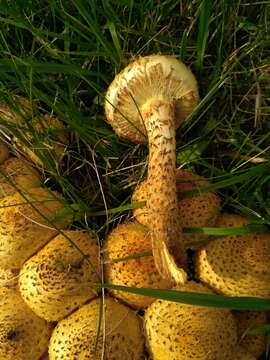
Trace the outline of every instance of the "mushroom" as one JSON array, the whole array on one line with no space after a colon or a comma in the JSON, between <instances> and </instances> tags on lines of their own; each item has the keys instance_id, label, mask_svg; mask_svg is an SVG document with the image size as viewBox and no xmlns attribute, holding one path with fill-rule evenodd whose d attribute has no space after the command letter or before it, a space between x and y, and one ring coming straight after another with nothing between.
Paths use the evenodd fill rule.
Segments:
<instances>
[{"instance_id":1,"label":"mushroom","mask_svg":"<svg viewBox=\"0 0 270 360\"><path fill-rule=\"evenodd\" d=\"M39 360L47 348L51 332L51 326L44 320L40 318L31 311L21 298L18 292L14 290L6 288L0 288L0 358L7 360Z\"/></svg>"},{"instance_id":2,"label":"mushroom","mask_svg":"<svg viewBox=\"0 0 270 360\"><path fill-rule=\"evenodd\" d=\"M47 113L43 115L39 114L37 116L38 110L37 103L35 102L30 103L27 99L20 96L14 96L10 104L3 102L0 103L0 119L3 119L6 123L6 131L9 136L11 136L11 141L14 148L23 153L37 165L43 168L43 162L41 154L41 149L44 153L46 149L47 154L54 159L55 158L59 161L61 161L64 155L65 145L67 142L67 137L63 129L63 124L58 118ZM16 124L16 132L11 130Z\"/></svg>"},{"instance_id":3,"label":"mushroom","mask_svg":"<svg viewBox=\"0 0 270 360\"><path fill-rule=\"evenodd\" d=\"M156 266L163 277L168 279L172 278L178 283L184 283L186 279L186 274L184 270L186 263L186 255L183 242L181 238L177 203L175 174L176 152L175 133L176 129L193 110L197 104L199 99L196 80L193 74L183 63L171 56L152 55L137 59L125 68L113 81L106 94L105 111L107 119L118 135L125 137L133 141L142 142L148 141L149 150L148 171L149 197L148 205L151 218L151 233L153 253Z\"/></svg>"},{"instance_id":4,"label":"mushroom","mask_svg":"<svg viewBox=\"0 0 270 360\"><path fill-rule=\"evenodd\" d=\"M214 192L206 191L187 197L181 198L181 192L193 190L197 188L206 188L211 184L203 177L186 170L180 169L176 169L176 181L177 193L180 197L178 201L179 215L179 222L181 227L200 227L213 226L220 212L220 199ZM146 205L142 207L136 208L133 211L134 216L143 226L148 226L151 221L151 217L149 215L147 207L148 197L148 185L147 180L145 180L139 184L132 196L132 201L137 202L142 201L146 201ZM202 240L207 239L207 235L188 233L183 233L182 236L186 248L192 247L193 249Z\"/></svg>"},{"instance_id":5,"label":"mushroom","mask_svg":"<svg viewBox=\"0 0 270 360\"><path fill-rule=\"evenodd\" d=\"M151 242L150 233L146 230L137 222L131 222L119 225L109 234L105 241L104 248L104 264L105 282L123 286L138 287L169 288L173 286L173 282L162 278L156 269L153 256L151 255ZM153 298L121 291L113 290L110 292L116 297L124 301L129 305L135 308L144 308L151 304L154 300ZM139 256L146 252L150 253L146 256L141 257Z\"/></svg>"},{"instance_id":6,"label":"mushroom","mask_svg":"<svg viewBox=\"0 0 270 360\"><path fill-rule=\"evenodd\" d=\"M22 191L26 191L32 188L36 187L40 187L41 180L39 172L34 169L33 167L28 165L26 161L15 157L11 157L5 161L0 167L0 198L17 193L17 188Z\"/></svg>"},{"instance_id":7,"label":"mushroom","mask_svg":"<svg viewBox=\"0 0 270 360\"><path fill-rule=\"evenodd\" d=\"M155 300L147 309L144 316L146 343L152 360L222 360L233 359L231 355L237 343L237 330L235 321L230 311L226 309L204 307L184 304L161 300ZM199 284L192 281L180 287L174 288L179 290L200 293L213 293L201 284Z\"/></svg>"},{"instance_id":8,"label":"mushroom","mask_svg":"<svg viewBox=\"0 0 270 360\"><path fill-rule=\"evenodd\" d=\"M270 233L246 233L248 234L226 236L211 242L199 250L196 257L196 271L199 279L217 292L222 294L234 296L255 296L265 298L270 298L270 271L269 267L270 259ZM250 224L249 220L239 215L233 214L223 214L217 219L216 227L240 227Z\"/></svg>"},{"instance_id":9,"label":"mushroom","mask_svg":"<svg viewBox=\"0 0 270 360\"><path fill-rule=\"evenodd\" d=\"M97 296L97 291L93 289L89 288L89 283L95 283L99 282L99 252L97 240L94 236L84 231L65 231L64 233L55 237L36 254L25 262L21 270L19 278L19 286L22 297L30 308L39 316L49 321L57 321L63 318L87 301ZM75 244L77 248L72 245Z\"/></svg>"},{"instance_id":10,"label":"mushroom","mask_svg":"<svg viewBox=\"0 0 270 360\"><path fill-rule=\"evenodd\" d=\"M54 330L51 337L49 347L49 360L69 360L73 359L88 360L104 359L111 360L139 360L143 359L144 343L140 319L138 315L126 306L109 297L102 299L98 298L83 306L78 310L66 318L60 321Z\"/></svg>"},{"instance_id":11,"label":"mushroom","mask_svg":"<svg viewBox=\"0 0 270 360\"><path fill-rule=\"evenodd\" d=\"M262 311L234 311L233 315L236 321L238 328L238 335L240 339L239 342L241 347L245 349L256 358L259 358L265 351L267 347L267 337L266 333L262 334L254 335L255 334L250 335L246 333L246 331L253 328L266 326L268 322L267 319L267 313Z\"/></svg>"},{"instance_id":12,"label":"mushroom","mask_svg":"<svg viewBox=\"0 0 270 360\"><path fill-rule=\"evenodd\" d=\"M9 155L9 151L8 147L4 142L0 140L0 164L1 164L6 160L8 159Z\"/></svg>"},{"instance_id":13,"label":"mushroom","mask_svg":"<svg viewBox=\"0 0 270 360\"><path fill-rule=\"evenodd\" d=\"M33 188L23 195L19 193L0 199L0 267L5 269L16 268L20 268L24 262L26 260L37 251L59 232L56 228L65 228L70 220L63 214L64 207L59 196L55 193L42 188Z\"/></svg>"}]
</instances>

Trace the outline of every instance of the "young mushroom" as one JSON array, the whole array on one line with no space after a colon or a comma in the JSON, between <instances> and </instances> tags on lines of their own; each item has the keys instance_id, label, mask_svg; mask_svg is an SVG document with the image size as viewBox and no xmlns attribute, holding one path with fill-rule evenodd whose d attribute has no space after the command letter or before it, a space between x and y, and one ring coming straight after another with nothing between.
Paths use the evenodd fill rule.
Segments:
<instances>
[{"instance_id":1,"label":"young mushroom","mask_svg":"<svg viewBox=\"0 0 270 360\"><path fill-rule=\"evenodd\" d=\"M113 81L106 94L105 111L107 119L118 135L137 142L148 142L149 149L148 172L149 196L148 206L151 217L151 228L152 248L156 266L163 277L169 279L173 278L177 283L184 283L186 279L186 274L184 270L186 263L186 255L183 242L181 238L177 203L175 170L176 158L176 142L175 137L176 129L193 110L197 104L199 99L197 85L194 75L183 63L171 56L153 55L137 59L125 68Z\"/></svg>"},{"instance_id":2,"label":"young mushroom","mask_svg":"<svg viewBox=\"0 0 270 360\"><path fill-rule=\"evenodd\" d=\"M151 242L150 233L137 222L131 222L118 225L108 236L105 241L104 248L104 255L105 263L104 268L105 282L123 286L136 287L148 287L159 289L172 287L174 285L173 281L168 281L161 277L155 266L154 259L151 253ZM127 292L123 291L112 290L111 293L116 297L124 301L130 306L138 309L145 308L153 302L153 298ZM145 253L148 253L147 256L139 256Z\"/></svg>"},{"instance_id":3,"label":"young mushroom","mask_svg":"<svg viewBox=\"0 0 270 360\"><path fill-rule=\"evenodd\" d=\"M87 232L70 230L58 235L47 243L40 251L25 262L21 270L19 278L19 286L22 297L29 307L39 316L49 321L58 321L66 316L89 300L97 296L97 291L89 287L89 283L97 283L100 281L99 274L99 251L97 241L95 237ZM75 249L74 243L77 247Z\"/></svg>"},{"instance_id":4,"label":"young mushroom","mask_svg":"<svg viewBox=\"0 0 270 360\"><path fill-rule=\"evenodd\" d=\"M63 124L57 117L47 113L43 115L39 112L37 104L34 100L31 105L29 100L20 96L13 96L8 103L4 101L0 102L0 119L3 120L3 127L5 132L10 138L13 148L24 154L39 167L44 167L43 161L44 153L47 157L61 161L64 155L65 147L68 139L63 128Z\"/></svg>"},{"instance_id":5,"label":"young mushroom","mask_svg":"<svg viewBox=\"0 0 270 360\"><path fill-rule=\"evenodd\" d=\"M17 193L6 197L0 200L0 266L4 269L17 269L21 267L25 261L43 246L58 233L57 228L65 228L68 224L70 220L60 212L64 210L64 204L62 204L60 197L55 193L43 188L31 188L28 192L23 194Z\"/></svg>"},{"instance_id":6,"label":"young mushroom","mask_svg":"<svg viewBox=\"0 0 270 360\"><path fill-rule=\"evenodd\" d=\"M199 250L196 257L196 270L199 280L219 293L231 296L255 296L265 298L270 298L270 271L269 267L270 259L270 233L247 233L238 235L229 235L211 242ZM234 214L221 214L217 221L215 227L242 227L247 225L251 222L242 216Z\"/></svg>"},{"instance_id":7,"label":"young mushroom","mask_svg":"<svg viewBox=\"0 0 270 360\"><path fill-rule=\"evenodd\" d=\"M233 360L232 353L237 343L237 331L236 324L232 315L229 310L217 308L213 308L183 304L162 300L155 300L147 309L144 316L145 324L146 343L152 360ZM212 292L202 285L191 281L180 287L175 288L183 291L211 294Z\"/></svg>"},{"instance_id":8,"label":"young mushroom","mask_svg":"<svg viewBox=\"0 0 270 360\"><path fill-rule=\"evenodd\" d=\"M109 297L106 296L102 299L98 298L83 306L78 310L59 322L52 334L49 346L49 360L70 360L74 359L87 360L95 360L99 359L110 360L142 360L144 352L144 341L140 318L136 313L126 306Z\"/></svg>"},{"instance_id":9,"label":"young mushroom","mask_svg":"<svg viewBox=\"0 0 270 360\"><path fill-rule=\"evenodd\" d=\"M24 302L17 291L6 288L0 288L0 359L7 360L39 360L46 350L48 345L51 332L51 326L45 321L32 312Z\"/></svg>"}]
</instances>

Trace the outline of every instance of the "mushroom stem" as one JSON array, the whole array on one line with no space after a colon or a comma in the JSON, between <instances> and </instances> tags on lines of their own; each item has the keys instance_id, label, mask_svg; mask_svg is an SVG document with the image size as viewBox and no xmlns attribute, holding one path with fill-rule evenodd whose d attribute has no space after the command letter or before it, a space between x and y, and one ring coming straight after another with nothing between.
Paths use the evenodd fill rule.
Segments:
<instances>
[{"instance_id":1,"label":"mushroom stem","mask_svg":"<svg viewBox=\"0 0 270 360\"><path fill-rule=\"evenodd\" d=\"M174 106L173 102L159 99L152 99L146 102L141 110L141 114L144 120L148 136L149 150L148 175L149 193L148 205L151 220L152 242L153 253L157 269L164 278L173 279L176 283L181 284L186 281L186 274L184 270L186 262L186 254L183 241L181 239L178 205L176 187L176 167L175 169L176 157L175 125L174 114Z\"/></svg>"}]
</instances>

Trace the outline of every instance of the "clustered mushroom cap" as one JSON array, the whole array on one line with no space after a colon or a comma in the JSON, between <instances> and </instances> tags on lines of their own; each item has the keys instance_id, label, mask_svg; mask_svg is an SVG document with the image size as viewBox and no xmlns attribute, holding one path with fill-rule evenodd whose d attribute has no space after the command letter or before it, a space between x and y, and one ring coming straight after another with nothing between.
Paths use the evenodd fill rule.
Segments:
<instances>
[{"instance_id":1,"label":"clustered mushroom cap","mask_svg":"<svg viewBox=\"0 0 270 360\"><path fill-rule=\"evenodd\" d=\"M1 164L8 159L9 155L9 149L7 145L2 141L0 139L0 164Z\"/></svg>"},{"instance_id":2,"label":"clustered mushroom cap","mask_svg":"<svg viewBox=\"0 0 270 360\"><path fill-rule=\"evenodd\" d=\"M228 359L237 360L255 360L258 358L256 357L255 357L244 348L241 346L237 345L233 353L233 356L230 358Z\"/></svg>"},{"instance_id":3,"label":"clustered mushroom cap","mask_svg":"<svg viewBox=\"0 0 270 360\"><path fill-rule=\"evenodd\" d=\"M46 350L49 340L51 332L51 328L46 321L36 316L28 306L24 302L17 291L6 288L0 288L0 358L7 360L38 360Z\"/></svg>"},{"instance_id":4,"label":"clustered mushroom cap","mask_svg":"<svg viewBox=\"0 0 270 360\"><path fill-rule=\"evenodd\" d=\"M12 141L13 147L17 148L19 152L26 154L33 162L42 167L43 165L42 161L37 154L37 150L35 147L34 139L32 133L29 129L29 121L41 139L44 135L44 141L42 141L42 145L38 144L38 147L47 150L49 154L54 154L58 161L61 161L64 155L65 145L67 142L67 137L64 131L62 122L55 116L48 114L36 116L37 110L37 106L34 101L32 105L27 99L20 96L14 96L12 106L3 102L0 103L0 117L10 124L18 124L22 129L18 127L17 131L20 132L27 145L19 138L12 135ZM49 132L53 133L53 138L48 136ZM11 131L7 130L9 134L9 136Z\"/></svg>"},{"instance_id":5,"label":"clustered mushroom cap","mask_svg":"<svg viewBox=\"0 0 270 360\"><path fill-rule=\"evenodd\" d=\"M96 238L92 235L83 231L65 231L63 235L58 235L53 239L35 255L26 261L21 270L19 280L19 286L22 297L30 308L39 316L49 321L57 321L63 318L87 301L97 296L97 291L90 288L88 283L97 283L100 281L99 276L99 250ZM67 238L77 245L82 253L71 244Z\"/></svg>"},{"instance_id":6,"label":"clustered mushroom cap","mask_svg":"<svg viewBox=\"0 0 270 360\"><path fill-rule=\"evenodd\" d=\"M171 56L157 55L149 55L151 56L142 57L129 64L124 70L117 75L111 84L106 94L105 111L107 120L112 126L117 134L136 142L147 142L147 135L140 111L149 100L158 99L170 101L174 100L175 110L175 128L177 128L181 123L193 110L197 104L199 99L197 84L196 80L190 69L177 59Z\"/></svg>"},{"instance_id":7,"label":"clustered mushroom cap","mask_svg":"<svg viewBox=\"0 0 270 360\"><path fill-rule=\"evenodd\" d=\"M147 309L145 313L145 329L147 346L152 359L157 360L218 360L232 359L231 354L237 342L237 331L236 324L230 311L225 309L211 308L177 303L161 300L155 300ZM176 288L177 290L212 294L212 292L200 284L193 282L189 282L183 286Z\"/></svg>"},{"instance_id":8,"label":"clustered mushroom cap","mask_svg":"<svg viewBox=\"0 0 270 360\"><path fill-rule=\"evenodd\" d=\"M227 236L222 239L218 239L208 244L198 251L196 262L197 273L200 280L218 292L226 295L235 296L254 296L266 298L270 298L270 270L269 266L270 260L270 233L247 233L249 234L233 235ZM216 227L240 227L249 224L249 221L241 216L233 214L223 214L217 219Z\"/></svg>"},{"instance_id":9,"label":"clustered mushroom cap","mask_svg":"<svg viewBox=\"0 0 270 360\"><path fill-rule=\"evenodd\" d=\"M65 319L60 321L54 330L50 341L49 350L49 356L50 360L65 360L78 359L82 360L86 359L91 360L101 359L108 360L143 360L144 342L141 326L140 318L131 309L112 298L105 296L103 305L100 298L96 299L85 305ZM97 332L100 323L100 333Z\"/></svg>"},{"instance_id":10,"label":"clustered mushroom cap","mask_svg":"<svg viewBox=\"0 0 270 360\"><path fill-rule=\"evenodd\" d=\"M8 196L16 193L18 187L22 191L27 191L32 188L40 187L41 181L40 175L38 171L36 171L33 167L28 165L26 161L16 157L11 157L5 161L0 167L0 197Z\"/></svg>"},{"instance_id":11,"label":"clustered mushroom cap","mask_svg":"<svg viewBox=\"0 0 270 360\"><path fill-rule=\"evenodd\" d=\"M220 212L220 199L215 193L209 191L203 192L181 199L178 200L179 216L179 223L181 227L200 227L213 226ZM203 177L186 170L180 169L176 169L176 184L177 192L181 197L181 192L192 190L199 188L204 188L210 185L208 181ZM151 219L147 207L148 192L147 187L147 180L143 180L139 185L134 192L132 196L132 201L137 202L146 201L145 206L133 209L134 218L145 226L149 226ZM201 234L184 233L180 234L183 239L186 247L193 247L192 244L207 238L207 236Z\"/></svg>"},{"instance_id":12,"label":"clustered mushroom cap","mask_svg":"<svg viewBox=\"0 0 270 360\"><path fill-rule=\"evenodd\" d=\"M67 226L70 219L65 218L59 214L64 210L64 205L60 200L59 195L42 188L32 188L24 195L26 199L19 193L0 199L0 243L1 267L5 269L14 268L20 268L25 261L57 234L56 226L63 229Z\"/></svg>"},{"instance_id":13,"label":"clustered mushroom cap","mask_svg":"<svg viewBox=\"0 0 270 360\"><path fill-rule=\"evenodd\" d=\"M174 284L163 279L156 269L154 259L152 255L134 258L132 256L147 252L151 252L152 247L149 232L136 222L131 222L119 225L110 233L105 242L104 250L105 260L105 282L120 285L131 287L171 288ZM122 291L112 290L113 295L129 304L131 306L137 308L145 308L155 299L148 297ZM131 258L124 260L125 257L131 257Z\"/></svg>"},{"instance_id":14,"label":"clustered mushroom cap","mask_svg":"<svg viewBox=\"0 0 270 360\"><path fill-rule=\"evenodd\" d=\"M238 333L239 341L240 345L256 358L257 358L264 353L267 347L267 337L266 333L262 334L254 335L250 335L246 334L246 331L253 328L266 326L268 322L267 319L267 312L260 311L234 311L233 315L236 321L238 328Z\"/></svg>"}]
</instances>

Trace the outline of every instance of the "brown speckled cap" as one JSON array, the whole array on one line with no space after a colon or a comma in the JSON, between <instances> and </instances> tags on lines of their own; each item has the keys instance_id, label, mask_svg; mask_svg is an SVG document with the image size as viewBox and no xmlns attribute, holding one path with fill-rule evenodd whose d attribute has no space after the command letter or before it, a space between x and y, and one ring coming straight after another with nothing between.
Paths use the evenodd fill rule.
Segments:
<instances>
[{"instance_id":1,"label":"brown speckled cap","mask_svg":"<svg viewBox=\"0 0 270 360\"><path fill-rule=\"evenodd\" d=\"M97 291L90 288L88 284L100 282L99 273L100 273L99 258L99 251L96 238L87 232L81 231L65 231L63 235L58 235L53 239L35 255L26 261L21 270L19 280L19 286L22 297L30 308L39 316L49 321L57 321L63 318L87 301L97 296ZM68 239L75 243L82 253L69 242Z\"/></svg>"},{"instance_id":2,"label":"brown speckled cap","mask_svg":"<svg viewBox=\"0 0 270 360\"><path fill-rule=\"evenodd\" d=\"M225 236L224 238L213 241L198 251L196 262L197 273L200 280L218 292L226 295L237 296L256 296L264 298L270 298L270 270L269 266L270 260L270 233L249 233L245 234ZM221 214L216 224L217 227L241 227L249 224L249 220L241 216L233 214Z\"/></svg>"},{"instance_id":3,"label":"brown speckled cap","mask_svg":"<svg viewBox=\"0 0 270 360\"><path fill-rule=\"evenodd\" d=\"M145 328L147 348L153 360L225 360L232 359L231 354L233 349L237 343L237 331L236 324L229 310L189 305L161 300L155 300L147 309L145 313ZM189 282L183 286L175 288L178 290L201 293L212 293L211 291L200 284L193 282Z\"/></svg>"},{"instance_id":4,"label":"brown speckled cap","mask_svg":"<svg viewBox=\"0 0 270 360\"><path fill-rule=\"evenodd\" d=\"M134 256L147 252L151 252L151 239L147 230L142 227L138 222L129 223L118 225L109 235L105 241L104 247L105 271L105 282L120 285L132 287L168 288L175 284L163 279L160 275L155 267L154 259L152 255L134 258ZM112 294L125 302L131 306L137 308L146 308L154 299L144 296L121 291L112 290Z\"/></svg>"},{"instance_id":5,"label":"brown speckled cap","mask_svg":"<svg viewBox=\"0 0 270 360\"><path fill-rule=\"evenodd\" d=\"M37 251L58 233L54 226L61 228L65 228L71 220L59 215L63 211L64 207L58 194L51 192L43 188L33 188L23 195L16 193L0 200L0 241L1 267L5 269L14 268L20 268L24 262L26 260Z\"/></svg>"},{"instance_id":6,"label":"brown speckled cap","mask_svg":"<svg viewBox=\"0 0 270 360\"><path fill-rule=\"evenodd\" d=\"M49 350L49 356L50 360L69 360L73 359L88 360L95 360L99 359L110 360L144 360L143 356L144 342L140 319L131 309L113 299L106 296L104 300L104 307L99 298L92 301L85 305L65 319L60 321L54 330L50 341ZM98 332L99 324L101 326L99 334Z\"/></svg>"},{"instance_id":7,"label":"brown speckled cap","mask_svg":"<svg viewBox=\"0 0 270 360\"><path fill-rule=\"evenodd\" d=\"M27 306L22 299L17 291L6 288L0 288L0 358L4 360L39 360L42 355L46 350L50 338L51 328L47 322L34 314Z\"/></svg>"}]
</instances>

